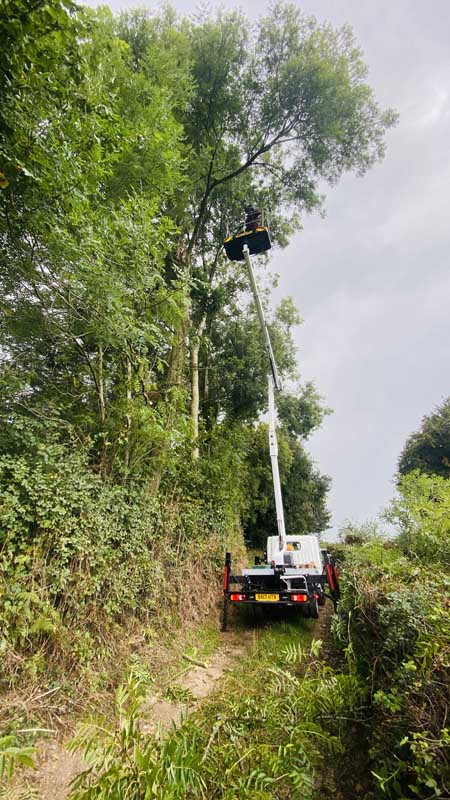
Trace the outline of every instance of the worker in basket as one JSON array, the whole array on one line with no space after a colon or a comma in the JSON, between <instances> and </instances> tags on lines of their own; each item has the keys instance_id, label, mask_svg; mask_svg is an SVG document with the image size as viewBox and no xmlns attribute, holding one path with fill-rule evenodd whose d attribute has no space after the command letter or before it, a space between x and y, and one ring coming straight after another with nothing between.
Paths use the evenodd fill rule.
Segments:
<instances>
[{"instance_id":1,"label":"worker in basket","mask_svg":"<svg viewBox=\"0 0 450 800\"><path fill-rule=\"evenodd\" d=\"M224 243L225 250L229 259L233 261L240 261L244 260L244 246L247 245L249 254L254 255L260 254L271 248L271 244L268 230L262 223L262 213L261 209L246 205L245 210L246 216L244 230L233 236L229 236Z\"/></svg>"},{"instance_id":2,"label":"worker in basket","mask_svg":"<svg viewBox=\"0 0 450 800\"><path fill-rule=\"evenodd\" d=\"M262 212L259 208L254 208L251 206L246 206L245 209L246 214L245 225L245 231L249 230L256 231L258 227L262 227Z\"/></svg>"}]
</instances>

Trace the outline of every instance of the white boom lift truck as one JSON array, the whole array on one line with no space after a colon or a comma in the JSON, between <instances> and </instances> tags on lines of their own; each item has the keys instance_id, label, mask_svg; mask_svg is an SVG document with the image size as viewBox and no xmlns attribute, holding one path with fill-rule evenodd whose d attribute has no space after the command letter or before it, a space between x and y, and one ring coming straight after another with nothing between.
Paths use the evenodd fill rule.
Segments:
<instances>
[{"instance_id":1,"label":"white boom lift truck","mask_svg":"<svg viewBox=\"0 0 450 800\"><path fill-rule=\"evenodd\" d=\"M297 607L305 617L318 618L319 606L323 606L328 595L336 606L339 595L338 575L334 561L329 552L321 550L318 538L315 534L303 535L286 535L278 461L278 448L276 430L275 391L282 391L282 386L275 360L268 330L251 262L250 255L264 252L271 247L268 230L262 223L261 210L247 207L244 231L225 239L224 248L231 261L245 261L265 345L268 354L271 372L268 377L269 445L274 490L278 535L268 537L265 564L257 558L254 566L243 570L241 575L233 575L231 567L231 553L226 553L223 587L224 602L223 607L222 630L227 630L229 605L272 605ZM327 586L330 594L325 592Z\"/></svg>"}]
</instances>

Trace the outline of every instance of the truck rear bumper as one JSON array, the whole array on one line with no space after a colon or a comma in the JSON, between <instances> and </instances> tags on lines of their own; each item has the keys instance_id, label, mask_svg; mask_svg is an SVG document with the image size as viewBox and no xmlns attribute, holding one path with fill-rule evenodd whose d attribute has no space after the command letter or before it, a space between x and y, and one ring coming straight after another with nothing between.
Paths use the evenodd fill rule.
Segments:
<instances>
[{"instance_id":1,"label":"truck rear bumper","mask_svg":"<svg viewBox=\"0 0 450 800\"><path fill-rule=\"evenodd\" d=\"M308 604L311 599L316 597L317 601L321 596L316 592L309 594L302 592L254 592L224 591L224 598L233 603L249 605L268 605L272 606L279 605L298 606L304 604Z\"/></svg>"}]
</instances>

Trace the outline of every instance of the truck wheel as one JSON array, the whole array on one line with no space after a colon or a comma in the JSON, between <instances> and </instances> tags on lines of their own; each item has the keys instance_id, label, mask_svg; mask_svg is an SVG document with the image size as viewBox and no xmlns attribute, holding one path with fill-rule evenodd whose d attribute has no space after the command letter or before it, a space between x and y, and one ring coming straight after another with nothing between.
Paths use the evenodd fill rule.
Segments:
<instances>
[{"instance_id":1,"label":"truck wheel","mask_svg":"<svg viewBox=\"0 0 450 800\"><path fill-rule=\"evenodd\" d=\"M228 624L228 617L229 603L227 599L224 599L223 608L221 627L221 632L226 632Z\"/></svg>"},{"instance_id":2,"label":"truck wheel","mask_svg":"<svg viewBox=\"0 0 450 800\"><path fill-rule=\"evenodd\" d=\"M319 618L319 609L317 599L314 597L312 597L309 602L309 606L310 616L311 618L315 619Z\"/></svg>"}]
</instances>

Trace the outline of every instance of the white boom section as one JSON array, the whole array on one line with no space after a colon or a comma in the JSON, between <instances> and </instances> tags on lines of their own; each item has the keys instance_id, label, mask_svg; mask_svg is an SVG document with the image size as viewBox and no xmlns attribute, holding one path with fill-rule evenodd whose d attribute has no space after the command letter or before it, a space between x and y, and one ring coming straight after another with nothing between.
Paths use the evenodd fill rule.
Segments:
<instances>
[{"instance_id":1,"label":"white boom section","mask_svg":"<svg viewBox=\"0 0 450 800\"><path fill-rule=\"evenodd\" d=\"M274 393L274 382L272 375L268 375L269 421L269 446L272 470L276 511L277 524L279 544L279 551L284 551L286 543L286 535L279 470L278 461L278 446L276 432L276 417Z\"/></svg>"},{"instance_id":2,"label":"white boom section","mask_svg":"<svg viewBox=\"0 0 450 800\"><path fill-rule=\"evenodd\" d=\"M244 245L243 250L244 257L257 311L263 335L264 340L269 357L270 363L275 389L281 392L282 386L278 372L267 327L261 302L251 263L248 245Z\"/></svg>"},{"instance_id":3,"label":"white boom section","mask_svg":"<svg viewBox=\"0 0 450 800\"><path fill-rule=\"evenodd\" d=\"M266 347L269 357L272 375L268 375L269 417L269 445L274 489L278 534L279 552L284 551L286 544L286 535L278 461L278 447L276 433L276 417L274 393L274 389L280 391L282 387L276 364L260 298L251 263L248 246L244 245L243 251L249 278L262 331Z\"/></svg>"}]
</instances>

